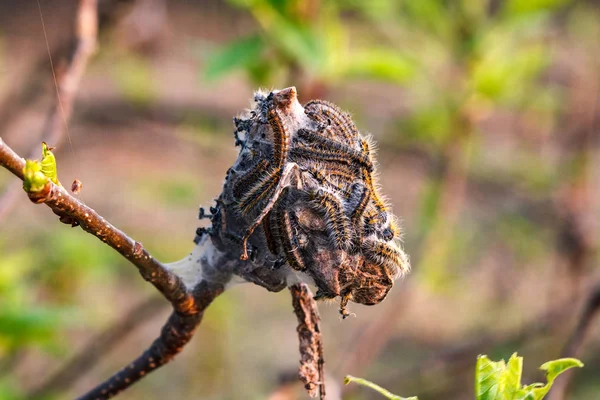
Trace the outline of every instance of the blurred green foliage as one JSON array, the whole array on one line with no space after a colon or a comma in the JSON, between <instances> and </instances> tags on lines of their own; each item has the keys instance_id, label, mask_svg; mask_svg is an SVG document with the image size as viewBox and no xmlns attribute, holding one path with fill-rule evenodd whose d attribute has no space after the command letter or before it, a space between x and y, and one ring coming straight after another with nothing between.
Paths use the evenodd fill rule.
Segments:
<instances>
[{"instance_id":1,"label":"blurred green foliage","mask_svg":"<svg viewBox=\"0 0 600 400\"><path fill-rule=\"evenodd\" d=\"M86 292L88 287L100 279L109 284L117 268L115 264L122 263L118 255L104 245L93 238L74 230L57 229L50 236L40 233L26 237L27 247L16 247L8 237L0 237L0 327L0 357L10 355L21 348L38 347L45 351L57 354L63 353L68 348L60 335L67 328L79 325L83 321L79 310L73 306L81 294ZM95 319L94 315L89 315L90 322Z\"/></svg>"},{"instance_id":2,"label":"blurred green foliage","mask_svg":"<svg viewBox=\"0 0 600 400\"><path fill-rule=\"evenodd\" d=\"M108 51L103 55L107 60L110 71L117 86L124 98L133 105L141 108L148 107L157 98L157 89L155 85L155 80L153 76L153 70L147 59L135 54Z\"/></svg>"},{"instance_id":3,"label":"blurred green foliage","mask_svg":"<svg viewBox=\"0 0 600 400\"><path fill-rule=\"evenodd\" d=\"M307 2L296 0L230 0L232 4L249 12L257 22L259 30L256 34L236 40L213 54L209 59L205 68L205 78L214 79L237 69L243 69L255 85L291 84L304 77L310 80L316 80L332 84L348 78L361 77L376 78L396 83L403 83L409 80L414 72L414 64L402 54L384 47L375 46L371 43L367 46L350 46L350 33L342 18L342 14L346 7L340 2L335 1L317 2Z\"/></svg>"},{"instance_id":4,"label":"blurred green foliage","mask_svg":"<svg viewBox=\"0 0 600 400\"><path fill-rule=\"evenodd\" d=\"M35 256L29 252L7 253L3 251L3 256L0 260L0 356L9 357L20 348L36 346L50 352L59 350L57 334L67 321L69 310L59 306L36 304L28 290L28 282L35 268Z\"/></svg>"},{"instance_id":5,"label":"blurred green foliage","mask_svg":"<svg viewBox=\"0 0 600 400\"><path fill-rule=\"evenodd\" d=\"M488 101L503 105L516 107L535 93L538 98L545 90L536 79L551 60L551 51L543 42L552 13L560 9L568 1L561 0L535 1L513 0L502 3L501 9L490 12L490 1L463 0L450 3L444 0L398 1L377 0L370 2L347 0L306 2L297 0L231 0L232 4L248 11L258 23L258 32L234 41L217 52L208 60L205 70L206 77L213 79L237 69L244 69L255 84L292 83L306 74L327 85L334 85L342 79L369 78L413 88L417 94L429 103L429 107L419 107L419 111L431 110L426 114L416 113L414 122L405 118L406 127L427 128L402 130L404 135L417 131L436 137L448 134L449 127L430 122L433 126L423 126L418 121L441 121L436 115L458 110L455 103L465 103L475 97L473 107L486 107ZM451 73L440 74L441 70L453 64L458 68ZM461 90L453 94L439 89L450 89L449 84ZM287 80L276 82L275 75L286 76ZM360 29L359 22L368 23L367 28ZM355 38L358 31L362 36Z\"/></svg>"},{"instance_id":6,"label":"blurred green foliage","mask_svg":"<svg viewBox=\"0 0 600 400\"><path fill-rule=\"evenodd\" d=\"M157 201L162 204L174 206L186 205L192 203L202 193L204 188L201 184L197 184L194 181L197 177L191 174L187 176L183 173L175 177L171 176L157 177L155 181L139 182L137 189L141 197L145 198L150 203L155 204ZM190 182L194 182L191 186Z\"/></svg>"}]
</instances>

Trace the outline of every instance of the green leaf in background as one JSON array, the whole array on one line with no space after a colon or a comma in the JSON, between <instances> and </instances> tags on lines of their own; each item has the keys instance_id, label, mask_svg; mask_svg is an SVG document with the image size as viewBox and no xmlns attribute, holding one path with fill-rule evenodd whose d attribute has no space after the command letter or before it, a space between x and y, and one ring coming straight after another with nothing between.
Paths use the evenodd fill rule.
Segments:
<instances>
[{"instance_id":1,"label":"green leaf in background","mask_svg":"<svg viewBox=\"0 0 600 400\"><path fill-rule=\"evenodd\" d=\"M252 15L261 27L262 33L261 51L268 50L270 56L268 62L260 63L261 66L270 67L278 61L282 62L281 66L288 68L292 66L301 66L308 71L313 73L324 70L328 63L329 55L324 42L319 22L323 17L307 19L301 10L305 7L302 2L295 0L230 0L234 5L247 9ZM234 49L228 53L234 56L233 62L227 71L240 67L245 67L253 75L257 74L256 63L251 62L241 53L241 49ZM251 46L257 46L256 42L250 42L249 54L253 50ZM226 49L232 49L230 44ZM238 57L242 58L240 60L234 59ZM257 37L253 35L250 39Z\"/></svg>"},{"instance_id":2,"label":"green leaf in background","mask_svg":"<svg viewBox=\"0 0 600 400\"><path fill-rule=\"evenodd\" d=\"M449 34L452 20L449 16L449 12L444 2L437 0L423 0L417 1L407 0L403 0L401 13L407 22L416 26L439 37L443 37Z\"/></svg>"},{"instance_id":3,"label":"green leaf in background","mask_svg":"<svg viewBox=\"0 0 600 400\"><path fill-rule=\"evenodd\" d=\"M583 367L583 364L578 360L571 358L560 359L548 362L542 365L540 369L546 371L548 383L544 385L540 383L536 383L522 387L520 382L522 373L523 358L514 353L506 364L503 359L498 362L491 361L487 356L483 355L479 356L476 364L475 381L475 394L476 400L539 400L543 399L550 389L556 377L566 370L575 367Z\"/></svg>"},{"instance_id":4,"label":"green leaf in background","mask_svg":"<svg viewBox=\"0 0 600 400\"><path fill-rule=\"evenodd\" d=\"M283 17L275 12L269 12L264 18L258 19L265 29L265 33L269 36L271 41L286 55L307 68L307 70L314 71L320 70L327 60L327 55L322 44L315 31L306 26L301 25Z\"/></svg>"},{"instance_id":5,"label":"green leaf in background","mask_svg":"<svg viewBox=\"0 0 600 400\"><path fill-rule=\"evenodd\" d=\"M501 101L509 103L518 103L523 98L530 96L529 90L534 90L533 85L536 79L550 63L550 55L547 49L541 46L532 46L522 49L515 49L516 43L506 43L502 45L495 43L475 65L472 75L474 90L483 96L495 101Z\"/></svg>"},{"instance_id":6,"label":"green leaf in background","mask_svg":"<svg viewBox=\"0 0 600 400\"><path fill-rule=\"evenodd\" d=\"M25 291L23 287L24 282L34 269L36 257L35 252L21 249L16 251L7 251L4 245L0 243L0 250L2 253L2 258L0 258L0 297L5 303L9 297L13 297L14 293L18 295L14 297L22 298L21 293Z\"/></svg>"},{"instance_id":7,"label":"green leaf in background","mask_svg":"<svg viewBox=\"0 0 600 400\"><path fill-rule=\"evenodd\" d=\"M398 84L404 84L412 79L415 73L416 66L412 61L396 52L380 49L370 49L354 52L349 59L344 75L351 77L371 78Z\"/></svg>"},{"instance_id":8,"label":"green leaf in background","mask_svg":"<svg viewBox=\"0 0 600 400\"><path fill-rule=\"evenodd\" d=\"M386 0L372 0L367 2L363 0L342 0L338 2L344 8L358 11L374 21L388 20L391 18L396 18L399 12L399 7L401 2L398 2ZM422 2L415 2L420 4Z\"/></svg>"},{"instance_id":9,"label":"green leaf in background","mask_svg":"<svg viewBox=\"0 0 600 400\"><path fill-rule=\"evenodd\" d=\"M506 2L503 12L509 16L521 16L541 12L546 12L553 11L559 8L569 2L569 0L510 0Z\"/></svg>"},{"instance_id":10,"label":"green leaf in background","mask_svg":"<svg viewBox=\"0 0 600 400\"><path fill-rule=\"evenodd\" d=\"M233 42L214 53L209 59L206 65L205 74L205 79L212 80L219 78L223 75L228 73L237 68L248 68L256 63L259 58L264 47L264 41L260 35L253 35Z\"/></svg>"},{"instance_id":11,"label":"green leaf in background","mask_svg":"<svg viewBox=\"0 0 600 400\"><path fill-rule=\"evenodd\" d=\"M50 351L55 350L57 346L56 339L56 335L64 326L68 321L66 309L57 307L42 307L38 305L34 307L8 307L0 306L0 349L5 350L28 345L35 345L40 346Z\"/></svg>"},{"instance_id":12,"label":"green leaf in background","mask_svg":"<svg viewBox=\"0 0 600 400\"><path fill-rule=\"evenodd\" d=\"M393 400L418 400L418 397L410 397L406 398L396 395L392 394L392 393L376 384L362 378L352 377L354 376L347 375L344 379L344 384L347 385L352 382L356 383L360 385L365 386L376 391L388 399Z\"/></svg>"}]
</instances>

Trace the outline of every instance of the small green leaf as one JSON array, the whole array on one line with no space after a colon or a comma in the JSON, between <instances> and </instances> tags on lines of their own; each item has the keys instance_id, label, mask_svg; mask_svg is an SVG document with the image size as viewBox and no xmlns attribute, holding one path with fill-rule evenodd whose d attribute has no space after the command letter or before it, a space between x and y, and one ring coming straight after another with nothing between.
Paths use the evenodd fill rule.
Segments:
<instances>
[{"instance_id":1,"label":"small green leaf","mask_svg":"<svg viewBox=\"0 0 600 400\"><path fill-rule=\"evenodd\" d=\"M567 370L576 367L581 368L585 365L579 360L574 358L563 358L544 363L540 368L541 370L546 371L548 381L553 382L556 377Z\"/></svg>"},{"instance_id":2,"label":"small green leaf","mask_svg":"<svg viewBox=\"0 0 600 400\"><path fill-rule=\"evenodd\" d=\"M517 353L514 353L508 361L506 369L503 374L501 378L502 380L501 385L504 394L504 398L509 399L513 399L515 395L519 390L521 385L521 379L523 364L523 358L517 356Z\"/></svg>"},{"instance_id":3,"label":"small green leaf","mask_svg":"<svg viewBox=\"0 0 600 400\"><path fill-rule=\"evenodd\" d=\"M492 362L486 355L479 356L476 366L475 383L475 392L477 400L512 400L521 387L520 379L521 379L523 359L514 353L506 364L503 360L496 362Z\"/></svg>"},{"instance_id":4,"label":"small green leaf","mask_svg":"<svg viewBox=\"0 0 600 400\"><path fill-rule=\"evenodd\" d=\"M477 358L475 377L475 395L477 400L502 400L500 389L500 383L502 374L506 367L505 362L502 360L498 362L493 362L486 355L481 355Z\"/></svg>"},{"instance_id":5,"label":"small green leaf","mask_svg":"<svg viewBox=\"0 0 600 400\"><path fill-rule=\"evenodd\" d=\"M46 143L42 141L42 151L41 172L55 184L60 185L57 175L57 168L56 159L53 153Z\"/></svg>"},{"instance_id":6,"label":"small green leaf","mask_svg":"<svg viewBox=\"0 0 600 400\"><path fill-rule=\"evenodd\" d=\"M365 386L376 391L388 399L393 400L418 400L418 397L410 397L406 398L396 395L392 394L392 393L376 384L362 378L352 377L354 376L347 375L344 379L344 384L347 385L352 382Z\"/></svg>"},{"instance_id":7,"label":"small green leaf","mask_svg":"<svg viewBox=\"0 0 600 400\"><path fill-rule=\"evenodd\" d=\"M248 68L256 63L262 52L264 47L264 42L261 36L257 35L253 35L233 42L213 54L209 59L206 65L205 78L209 80L213 80L238 68Z\"/></svg>"},{"instance_id":8,"label":"small green leaf","mask_svg":"<svg viewBox=\"0 0 600 400\"><path fill-rule=\"evenodd\" d=\"M542 400L550 389L554 380L558 375L567 370L574 367L581 367L584 365L578 360L570 358L555 360L546 363L539 367L547 373L548 384L535 383L525 386L521 386L520 379L521 381L523 359L514 353L506 365L503 359L498 362L494 362L484 355L479 356L476 366L475 381L475 394L477 400Z\"/></svg>"},{"instance_id":9,"label":"small green leaf","mask_svg":"<svg viewBox=\"0 0 600 400\"><path fill-rule=\"evenodd\" d=\"M42 165L39 161L35 160L26 160L26 164L23 170L24 179L23 180L23 187L25 191L29 193L33 193L42 191L49 181L49 179L42 171Z\"/></svg>"},{"instance_id":10,"label":"small green leaf","mask_svg":"<svg viewBox=\"0 0 600 400\"><path fill-rule=\"evenodd\" d=\"M567 370L576 367L583 368L583 363L577 359L571 358L563 358L544 363L540 368L541 370L546 371L547 382L546 386L540 383L536 383L523 387L519 392L515 398L515 400L541 400L549 391L556 377Z\"/></svg>"}]
</instances>

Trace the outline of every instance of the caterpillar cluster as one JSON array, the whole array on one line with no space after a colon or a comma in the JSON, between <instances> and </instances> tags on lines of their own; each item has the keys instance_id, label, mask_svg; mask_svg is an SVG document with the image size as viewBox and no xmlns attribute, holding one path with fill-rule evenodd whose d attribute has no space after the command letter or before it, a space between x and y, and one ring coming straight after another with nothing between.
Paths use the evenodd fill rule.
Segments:
<instances>
[{"instance_id":1,"label":"caterpillar cluster","mask_svg":"<svg viewBox=\"0 0 600 400\"><path fill-rule=\"evenodd\" d=\"M241 149L237 160L227 174L223 192L218 201L220 208L217 233L226 239L227 245L239 245L241 259L256 265L269 265L275 275L282 270L287 270L287 284L293 284L297 278L317 285L317 299L341 297L340 313L345 317L349 314L345 307L348 301L371 305L381 302L392 287L395 279L410 270L408 259L399 244L399 228L376 183L376 169L371 144L358 130L349 115L330 102L315 99L302 106L298 103L296 90L292 87L283 90L256 94L254 107L244 116L234 119L236 143Z\"/></svg>"}]
</instances>

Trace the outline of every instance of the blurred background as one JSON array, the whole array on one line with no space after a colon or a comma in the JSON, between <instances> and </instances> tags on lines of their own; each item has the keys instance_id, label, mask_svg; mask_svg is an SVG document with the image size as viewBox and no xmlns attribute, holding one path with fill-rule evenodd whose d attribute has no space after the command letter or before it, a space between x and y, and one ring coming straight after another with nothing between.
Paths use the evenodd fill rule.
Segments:
<instances>
[{"instance_id":1,"label":"blurred background","mask_svg":"<svg viewBox=\"0 0 600 400\"><path fill-rule=\"evenodd\" d=\"M350 304L356 317L340 322L336 304L321 304L326 370L331 379L328 392L342 391L345 399L376 399L378 395L363 388L341 385L344 374L365 377L403 396L418 395L420 399L473 399L473 372L477 355L484 352L494 359L507 358L516 351L525 357L524 383L544 380L537 368L542 362L559 357L578 323L590 293L600 285L597 253L600 209L600 46L600 1L539 0L304 0L172 0L100 0L99 48L82 75L67 135L56 141L59 177L65 183L77 178L84 183L80 198L167 263L182 258L192 249L199 205L210 206L221 189L224 174L235 158L232 118L250 105L254 89L297 86L302 103L316 97L330 100L351 112L360 131L371 133L377 142L381 184L403 226L405 248L412 260L413 272L394 287L386 301L372 308ZM41 391L45 398L73 398L114 373L150 345L168 315L169 307L139 276L135 268L94 237L59 223L49 209L31 204L22 193L8 200L16 179L3 169L0 176L0 399L21 399L52 378L54 382ZM131 399L307 399L295 377L299 358L296 324L288 291L274 294L247 283L224 293L208 310L195 338L175 361L140 382L121 397ZM55 106L56 94L37 1L0 1L0 136L23 156L38 151L48 113ZM48 45L58 76L71 53L78 1L40 1ZM576 372L562 399L600 399L600 327L590 319L576 353L587 366ZM54 375L69 364L66 375Z\"/></svg>"}]
</instances>

